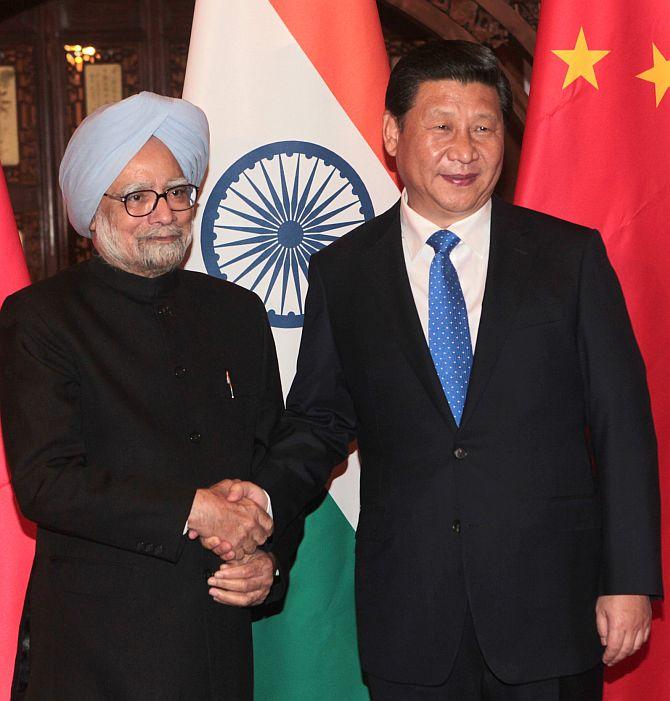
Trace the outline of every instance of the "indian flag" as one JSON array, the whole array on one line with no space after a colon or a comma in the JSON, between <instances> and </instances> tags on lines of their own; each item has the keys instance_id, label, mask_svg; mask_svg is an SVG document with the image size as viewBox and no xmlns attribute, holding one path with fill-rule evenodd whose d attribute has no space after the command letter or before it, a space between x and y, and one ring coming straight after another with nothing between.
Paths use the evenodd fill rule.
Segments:
<instances>
[{"instance_id":1,"label":"indian flag","mask_svg":"<svg viewBox=\"0 0 670 701\"><path fill-rule=\"evenodd\" d=\"M201 195L189 267L253 289L265 303L277 346L283 385L286 393L293 378L302 325L309 256L397 201L398 189L385 167L381 137L383 98L389 70L375 0L197 0L183 96L202 108L210 119L212 151L209 170ZM260 701L367 700L357 656L353 589L354 537L359 508L359 463L354 453L345 469L336 469L326 501L308 518L283 613L254 624L256 697Z\"/></svg>"}]
</instances>

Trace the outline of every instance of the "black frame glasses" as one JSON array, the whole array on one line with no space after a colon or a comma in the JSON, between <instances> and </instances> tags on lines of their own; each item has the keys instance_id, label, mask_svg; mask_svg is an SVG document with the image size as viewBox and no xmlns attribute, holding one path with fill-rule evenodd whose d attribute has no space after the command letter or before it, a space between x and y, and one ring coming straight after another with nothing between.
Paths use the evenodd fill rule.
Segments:
<instances>
[{"instance_id":1,"label":"black frame glasses","mask_svg":"<svg viewBox=\"0 0 670 701\"><path fill-rule=\"evenodd\" d=\"M177 185L167 189L163 192L159 193L150 189L144 189L131 192L123 196L116 196L105 192L103 196L123 203L126 211L129 216L138 218L147 216L153 212L156 208L160 199L164 198L168 206L171 211L187 211L196 205L199 189L199 187L187 182L186 184ZM133 213L128 209L128 199L138 195L152 193L154 197L153 204L148 211L141 214ZM171 193L182 188L188 188L192 189L192 193L189 197L190 204L185 207L178 207L172 206L176 203L171 201L169 197Z\"/></svg>"}]
</instances>

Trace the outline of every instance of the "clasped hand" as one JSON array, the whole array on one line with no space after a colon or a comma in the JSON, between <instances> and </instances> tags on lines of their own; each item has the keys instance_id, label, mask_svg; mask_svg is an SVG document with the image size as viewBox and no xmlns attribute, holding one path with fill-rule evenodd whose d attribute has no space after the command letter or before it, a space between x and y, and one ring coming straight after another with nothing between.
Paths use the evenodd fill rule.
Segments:
<instances>
[{"instance_id":1,"label":"clasped hand","mask_svg":"<svg viewBox=\"0 0 670 701\"><path fill-rule=\"evenodd\" d=\"M213 551L225 560L241 560L244 556L254 553L257 547L264 544L273 531L273 522L267 511L267 498L262 489L250 483L228 480L224 480L208 488L197 490L188 521L188 535L190 539L200 538L203 547ZM245 488L237 485L251 485Z\"/></svg>"},{"instance_id":2,"label":"clasped hand","mask_svg":"<svg viewBox=\"0 0 670 701\"><path fill-rule=\"evenodd\" d=\"M188 534L191 539L199 538L203 546L219 555L224 561L220 568L208 581L210 588L209 593L216 602L234 606L252 606L262 603L266 598L272 585L277 564L272 554L255 549L265 542L272 533L273 523L267 512L268 505L266 493L255 484L236 480L224 480L207 489L198 490L188 522L189 528Z\"/></svg>"}]
</instances>

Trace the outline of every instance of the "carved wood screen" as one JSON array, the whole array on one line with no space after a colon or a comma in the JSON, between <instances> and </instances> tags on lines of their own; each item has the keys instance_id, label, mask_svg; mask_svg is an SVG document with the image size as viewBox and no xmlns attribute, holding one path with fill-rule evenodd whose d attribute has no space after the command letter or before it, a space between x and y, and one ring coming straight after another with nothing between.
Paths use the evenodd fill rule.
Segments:
<instances>
[{"instance_id":1,"label":"carved wood screen","mask_svg":"<svg viewBox=\"0 0 670 701\"><path fill-rule=\"evenodd\" d=\"M67 223L58 186L58 165L70 136L86 114L86 61L79 65L68 61L64 46L95 47L94 66L119 64L121 79L121 96L125 97L145 89L177 96L181 94L195 0L82 0L51 0L43 3L31 2L23 12L15 11L0 22L0 65L13 66L16 72L16 94L20 160L18 165L4 168L32 279L38 280L91 255L89 241L76 235Z\"/></svg>"},{"instance_id":2,"label":"carved wood screen","mask_svg":"<svg viewBox=\"0 0 670 701\"><path fill-rule=\"evenodd\" d=\"M38 280L90 255L89 241L75 235L66 220L57 183L58 166L68 139L86 112L86 71L67 61L64 45L94 46L96 65L121 64L121 93L124 97L145 89L175 96L182 94L194 0L48 0L14 3L11 11L0 6L0 66L13 66L16 72L16 98L20 159L18 165L4 168L32 279ZM462 38L485 43L495 49L512 83L515 100L515 118L509 126L506 142L506 163L498 190L508 198L513 192L527 101L525 87L531 65L540 0L377 0L390 58L393 62L413 46L435 37ZM337 11L337 0L332 0L333 12Z\"/></svg>"}]
</instances>

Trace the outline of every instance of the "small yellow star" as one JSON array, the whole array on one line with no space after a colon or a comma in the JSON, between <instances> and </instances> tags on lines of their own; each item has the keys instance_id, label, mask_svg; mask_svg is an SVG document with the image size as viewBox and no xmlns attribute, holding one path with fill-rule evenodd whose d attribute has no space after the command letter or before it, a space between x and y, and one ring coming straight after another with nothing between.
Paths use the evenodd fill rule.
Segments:
<instances>
[{"instance_id":1,"label":"small yellow star","mask_svg":"<svg viewBox=\"0 0 670 701\"><path fill-rule=\"evenodd\" d=\"M666 92L670 86L670 60L667 60L652 41L653 61L653 67L637 75L636 77L655 84L655 88L656 106L658 107Z\"/></svg>"},{"instance_id":2,"label":"small yellow star","mask_svg":"<svg viewBox=\"0 0 670 701\"><path fill-rule=\"evenodd\" d=\"M580 28L574 49L568 50L551 50L562 60L569 65L562 88L564 89L581 76L598 90L598 86L595 74L594 65L607 55L611 51L607 50L589 50L585 37L583 27Z\"/></svg>"}]
</instances>

